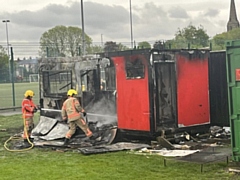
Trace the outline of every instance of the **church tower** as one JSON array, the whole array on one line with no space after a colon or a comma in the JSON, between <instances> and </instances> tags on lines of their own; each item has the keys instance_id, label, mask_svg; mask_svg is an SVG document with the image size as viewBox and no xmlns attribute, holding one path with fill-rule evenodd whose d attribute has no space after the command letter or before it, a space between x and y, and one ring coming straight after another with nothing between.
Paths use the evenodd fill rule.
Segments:
<instances>
[{"instance_id":1,"label":"church tower","mask_svg":"<svg viewBox=\"0 0 240 180\"><path fill-rule=\"evenodd\" d=\"M231 0L230 9L230 13L229 20L227 24L227 31L229 31L235 28L238 28L239 26L239 22L237 18L236 9L234 0Z\"/></svg>"}]
</instances>

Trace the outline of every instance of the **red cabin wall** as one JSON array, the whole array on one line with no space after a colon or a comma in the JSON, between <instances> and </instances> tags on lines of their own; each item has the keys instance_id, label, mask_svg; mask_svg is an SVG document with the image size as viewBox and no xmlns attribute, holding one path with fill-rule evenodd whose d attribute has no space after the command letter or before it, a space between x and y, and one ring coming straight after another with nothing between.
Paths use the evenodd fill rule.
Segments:
<instances>
[{"instance_id":1,"label":"red cabin wall","mask_svg":"<svg viewBox=\"0 0 240 180\"><path fill-rule=\"evenodd\" d=\"M178 126L181 127L191 126L210 123L210 109L209 104L208 69L208 57L196 58L189 59L188 56L178 55L177 58L177 100L178 122Z\"/></svg>"},{"instance_id":2,"label":"red cabin wall","mask_svg":"<svg viewBox=\"0 0 240 180\"><path fill-rule=\"evenodd\" d=\"M146 131L150 131L150 115L149 94L148 75L148 71L146 58L143 56L131 56L131 58L139 58L143 59L145 67L145 74L143 79L126 79L125 62L125 57L121 56L122 57L113 57L112 59L115 65L116 69L116 78L117 100L117 109L118 127L119 129L132 130Z\"/></svg>"}]
</instances>

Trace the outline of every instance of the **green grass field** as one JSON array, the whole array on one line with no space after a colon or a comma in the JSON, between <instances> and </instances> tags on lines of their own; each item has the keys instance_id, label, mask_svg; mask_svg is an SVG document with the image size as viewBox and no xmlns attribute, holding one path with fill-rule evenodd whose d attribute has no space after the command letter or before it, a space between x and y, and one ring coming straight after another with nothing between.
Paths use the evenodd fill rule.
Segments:
<instances>
[{"instance_id":1,"label":"green grass field","mask_svg":"<svg viewBox=\"0 0 240 180\"><path fill-rule=\"evenodd\" d=\"M22 120L21 115L16 115L12 116L0 116L0 129L6 129L6 131L0 131L0 165L1 169L0 178L2 180L28 180L32 179L37 180L74 180L78 179L85 180L164 180L213 180L217 179L221 180L232 179L239 179L239 176L228 172L228 165L224 162L213 163L204 165L204 170L201 174L200 168L200 164L183 162L176 161L172 159L167 161L167 167L164 166L164 159L162 156L152 155L138 155L134 154L129 151L125 151L85 156L81 154L75 149L65 152L49 148L35 148L28 151L20 152L10 152L4 149L3 144L9 137L17 133L21 132L22 126ZM38 119L39 115L37 112L35 119L36 121Z\"/></svg>"},{"instance_id":2,"label":"green grass field","mask_svg":"<svg viewBox=\"0 0 240 180\"><path fill-rule=\"evenodd\" d=\"M24 97L24 94L26 90L33 90L35 94L34 98L33 99L35 103L35 104L39 104L39 86L38 82L34 83L14 83L15 95L15 105L17 106L21 106L21 103ZM12 84L10 83L6 83L8 84L0 84L0 108L7 107L12 107L13 105Z\"/></svg>"}]
</instances>

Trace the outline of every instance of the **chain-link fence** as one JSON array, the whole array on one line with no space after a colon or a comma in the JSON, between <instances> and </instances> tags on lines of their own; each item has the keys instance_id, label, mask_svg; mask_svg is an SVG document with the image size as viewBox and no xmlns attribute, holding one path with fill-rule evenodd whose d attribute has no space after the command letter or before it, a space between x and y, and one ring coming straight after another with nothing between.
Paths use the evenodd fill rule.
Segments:
<instances>
[{"instance_id":1,"label":"chain-link fence","mask_svg":"<svg viewBox=\"0 0 240 180\"><path fill-rule=\"evenodd\" d=\"M37 82L31 82L33 83L27 82L15 82L13 83L1 83L0 86L0 110L8 110L9 108L14 107L20 107L21 105L22 99L23 101L25 91L30 89L34 91L35 95L33 98L35 104L39 104L39 83ZM11 108L10 110L12 110ZM1 114L1 111L0 112Z\"/></svg>"},{"instance_id":2,"label":"chain-link fence","mask_svg":"<svg viewBox=\"0 0 240 180\"><path fill-rule=\"evenodd\" d=\"M18 82L32 82L37 80L33 75L39 74L38 73L38 60L36 59L30 59L26 60L17 60L13 62L13 71L12 71L10 66L11 66L10 62L0 67L0 83L11 83L13 77L13 82L17 83Z\"/></svg>"}]
</instances>

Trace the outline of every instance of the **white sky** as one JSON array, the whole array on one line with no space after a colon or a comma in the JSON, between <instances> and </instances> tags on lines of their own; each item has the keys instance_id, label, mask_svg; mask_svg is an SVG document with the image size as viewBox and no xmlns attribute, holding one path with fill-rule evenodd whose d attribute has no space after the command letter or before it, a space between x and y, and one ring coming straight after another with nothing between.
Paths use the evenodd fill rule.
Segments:
<instances>
[{"instance_id":1,"label":"white sky","mask_svg":"<svg viewBox=\"0 0 240 180\"><path fill-rule=\"evenodd\" d=\"M230 1L222 0L145 0L131 0L133 17L133 32L134 40L138 42L146 40L152 43L157 40L165 40L173 38L178 28L182 29L191 23L198 28L201 24L211 37L217 34L226 31L226 27L229 17L229 13ZM10 19L11 22L8 24L9 36L9 43L14 43L24 42L36 45L38 43L42 33L52 28L57 25L78 26L81 28L80 17L80 0L41 0L37 1L31 0L0 0L0 19ZM93 42L99 43L103 34L103 41L113 41L126 43L130 41L130 29L129 6L129 0L84 0L84 9L85 31L93 40ZM6 44L6 31L5 24L0 25L0 45ZM240 10L240 3L235 1L238 16L238 10ZM75 10L73 6L78 6ZM32 52L26 53L26 56Z\"/></svg>"}]
</instances>

